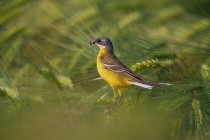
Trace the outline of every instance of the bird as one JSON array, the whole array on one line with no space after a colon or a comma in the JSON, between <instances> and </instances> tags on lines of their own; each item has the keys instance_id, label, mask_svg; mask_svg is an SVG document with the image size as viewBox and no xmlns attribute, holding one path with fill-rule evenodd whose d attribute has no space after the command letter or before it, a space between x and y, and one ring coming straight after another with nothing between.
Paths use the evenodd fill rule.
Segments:
<instances>
[{"instance_id":1,"label":"bird","mask_svg":"<svg viewBox=\"0 0 210 140\"><path fill-rule=\"evenodd\" d=\"M172 85L168 83L154 83L145 81L142 77L134 73L130 68L125 65L115 56L112 42L109 38L105 37L99 37L99 38L89 41L90 46L91 45L96 44L100 49L97 56L97 62L96 60L97 66L97 70L102 79L106 81L112 88L114 93L115 101L111 107L113 109L116 104L120 101L122 97L121 88L131 86L129 85L134 85L142 87L148 89L152 89L152 88L164 85Z\"/></svg>"}]
</instances>

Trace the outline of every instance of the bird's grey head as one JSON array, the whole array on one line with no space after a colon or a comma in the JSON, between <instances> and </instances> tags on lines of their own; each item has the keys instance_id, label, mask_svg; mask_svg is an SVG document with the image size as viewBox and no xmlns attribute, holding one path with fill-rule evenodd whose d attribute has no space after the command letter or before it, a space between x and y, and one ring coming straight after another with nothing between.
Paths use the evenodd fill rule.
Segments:
<instances>
[{"instance_id":1,"label":"bird's grey head","mask_svg":"<svg viewBox=\"0 0 210 140\"><path fill-rule=\"evenodd\" d=\"M95 44L101 48L103 48L111 52L112 54L113 52L113 48L112 43L110 39L106 37L100 37L100 38L93 40L89 41L89 43L90 45Z\"/></svg>"}]
</instances>

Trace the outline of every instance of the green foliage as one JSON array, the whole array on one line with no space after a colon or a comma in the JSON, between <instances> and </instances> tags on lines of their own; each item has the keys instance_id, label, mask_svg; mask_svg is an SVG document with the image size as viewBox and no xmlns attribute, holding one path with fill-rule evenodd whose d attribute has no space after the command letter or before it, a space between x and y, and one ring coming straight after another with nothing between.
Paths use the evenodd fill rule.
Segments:
<instances>
[{"instance_id":1,"label":"green foliage","mask_svg":"<svg viewBox=\"0 0 210 140\"><path fill-rule=\"evenodd\" d=\"M210 3L206 0L190 2L176 1L172 2L167 0L155 1L141 1L135 0L131 1L91 0L86 1L42 0L33 1L27 0L1 0L0 5L0 30L1 34L0 41L0 120L0 139L83 139L138 139L159 140L170 139L189 140L193 139L200 140L210 139L210 117L210 86L209 82L210 68L209 50L210 42L210 27L209 10L204 7ZM104 110L112 104L112 89L102 80L96 80L99 76L95 66L98 49L88 45L88 41L100 36L106 36L112 39L116 54L127 66L130 66L133 71L141 73L141 76L152 81L173 83L173 85L149 90L133 87L122 89L123 99L116 107L114 113L104 114ZM36 138L34 136L34 131L38 134ZM200 11L204 11L203 16Z\"/></svg>"},{"instance_id":2,"label":"green foliage","mask_svg":"<svg viewBox=\"0 0 210 140\"><path fill-rule=\"evenodd\" d=\"M22 56L23 60L27 63L38 73L51 83L54 83L57 87L58 89L62 90L63 88L63 86L71 87L71 88L73 87L72 82L68 77L61 74L60 74L55 66L53 66L49 59L45 56L43 52L37 47L36 49L39 55L44 62L45 65L43 66L39 66L39 65L34 63L33 61L28 58L24 56Z\"/></svg>"},{"instance_id":3,"label":"green foliage","mask_svg":"<svg viewBox=\"0 0 210 140\"><path fill-rule=\"evenodd\" d=\"M7 85L2 81L0 83L0 95L5 95L12 99L14 99L18 98L19 94L17 90L18 89L15 89L11 87L10 87Z\"/></svg>"},{"instance_id":4,"label":"green foliage","mask_svg":"<svg viewBox=\"0 0 210 140\"><path fill-rule=\"evenodd\" d=\"M201 128L203 120L203 117L202 112L200 106L199 100L193 99L192 104L192 106L194 110L196 120L196 124L198 129Z\"/></svg>"},{"instance_id":5,"label":"green foliage","mask_svg":"<svg viewBox=\"0 0 210 140\"><path fill-rule=\"evenodd\" d=\"M139 70L141 70L149 68L160 67L161 66L159 61L157 60L152 59L150 60L146 60L139 63L135 63L137 64L131 66L131 70L135 72Z\"/></svg>"}]
</instances>

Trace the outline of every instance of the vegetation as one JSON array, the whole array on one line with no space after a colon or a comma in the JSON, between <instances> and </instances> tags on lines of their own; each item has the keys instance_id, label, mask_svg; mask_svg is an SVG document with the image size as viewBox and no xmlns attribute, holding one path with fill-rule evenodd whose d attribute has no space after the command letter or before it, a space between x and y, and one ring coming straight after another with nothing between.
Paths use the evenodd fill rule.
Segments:
<instances>
[{"instance_id":1,"label":"vegetation","mask_svg":"<svg viewBox=\"0 0 210 140\"><path fill-rule=\"evenodd\" d=\"M0 51L0 139L6 140L15 139L114 139L175 140L210 140L210 29L210 4L209 0L180 1L173 1L162 0L158 1L118 0L113 1L109 0L68 1L60 0L1 0L0 5ZM112 39L117 56L134 71L149 81L170 83L174 85L150 90L134 87L129 87L122 90L124 96L122 100L116 107L116 112L105 114L104 111L113 101L112 89L102 80L98 80L98 75L95 65L98 48L89 46L87 42L101 36L106 36Z\"/></svg>"}]
</instances>

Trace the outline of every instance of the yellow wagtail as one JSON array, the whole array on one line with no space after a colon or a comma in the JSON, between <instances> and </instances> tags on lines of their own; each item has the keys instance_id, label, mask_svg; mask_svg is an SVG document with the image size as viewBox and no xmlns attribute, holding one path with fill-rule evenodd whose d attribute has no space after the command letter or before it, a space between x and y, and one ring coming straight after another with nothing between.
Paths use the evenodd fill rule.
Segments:
<instances>
[{"instance_id":1,"label":"yellow wagtail","mask_svg":"<svg viewBox=\"0 0 210 140\"><path fill-rule=\"evenodd\" d=\"M114 54L114 51L112 43L110 39L106 37L100 37L100 38L93 40L89 41L89 43L90 45L95 44L100 47L100 50L97 57L97 69L100 75L104 80L110 84L114 92L115 97L116 99L113 105L114 108L115 104L119 102L122 97L122 95L120 89L122 87L126 87L130 85L136 85L144 88L151 89L154 87L162 85L170 85L172 84L162 83L153 83L145 81L143 78L137 75L133 72L132 72L130 68L126 67Z\"/></svg>"}]
</instances>

